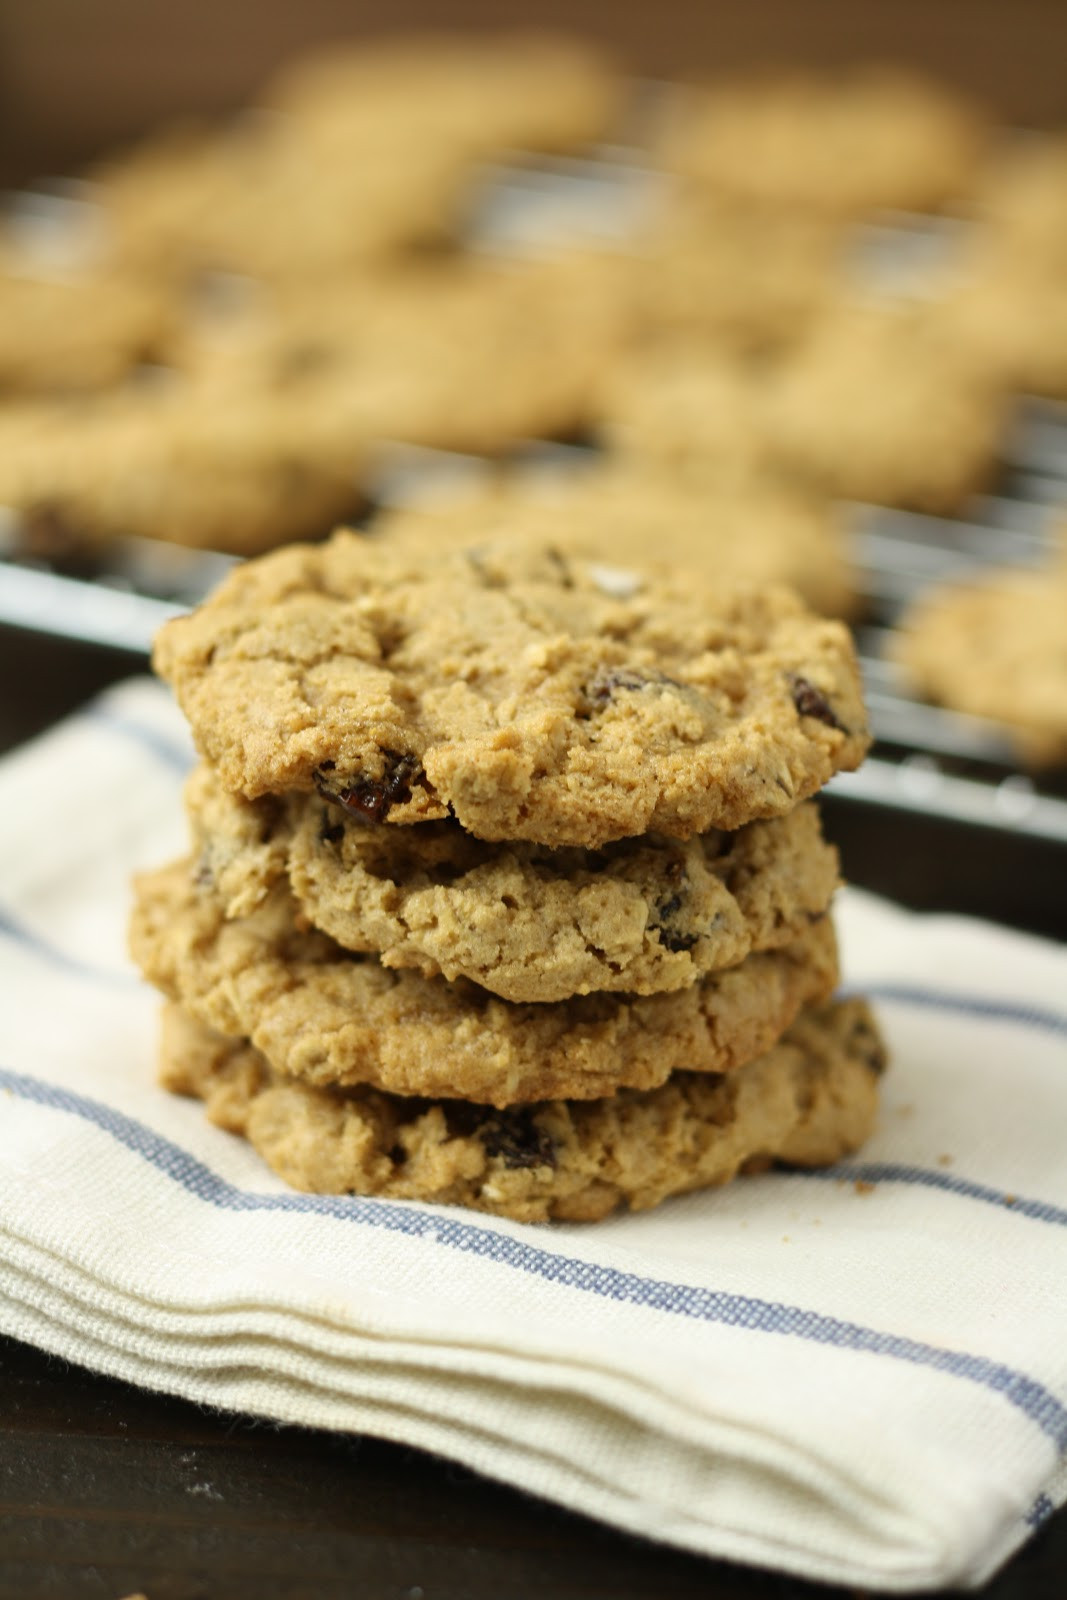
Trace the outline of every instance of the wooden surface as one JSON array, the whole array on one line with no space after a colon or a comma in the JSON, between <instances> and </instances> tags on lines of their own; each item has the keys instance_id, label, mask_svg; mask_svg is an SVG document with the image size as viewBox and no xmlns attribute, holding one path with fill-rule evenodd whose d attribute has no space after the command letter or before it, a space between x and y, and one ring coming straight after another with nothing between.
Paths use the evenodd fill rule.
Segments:
<instances>
[{"instance_id":1,"label":"wooden surface","mask_svg":"<svg viewBox=\"0 0 1067 1600\"><path fill-rule=\"evenodd\" d=\"M81 1371L0 1338L0 1600L113 1600L140 1591L153 1600L553 1600L713 1597L717 1600L855 1600L857 1591L833 1590L713 1562L633 1540L418 1452L368 1439L332 1436L207 1414L197 1407ZM131 658L0 628L0 749L36 732L136 665ZM975 880L973 853L877 813L837 808L827 827L843 846L853 882L908 891L919 903L952 906L951 885ZM1063 1600L1067 1593L1067 1513L1061 1512L983 1592L983 1600ZM1015 907L1022 922L1041 862L1032 863L1029 880L1007 862L1000 881L1014 881ZM982 879L988 883L991 855L985 852Z\"/></svg>"}]
</instances>

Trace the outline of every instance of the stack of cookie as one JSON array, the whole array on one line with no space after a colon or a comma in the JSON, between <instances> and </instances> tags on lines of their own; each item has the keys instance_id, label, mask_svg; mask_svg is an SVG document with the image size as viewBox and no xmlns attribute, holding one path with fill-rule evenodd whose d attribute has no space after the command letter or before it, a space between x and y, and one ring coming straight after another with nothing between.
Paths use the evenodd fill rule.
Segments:
<instances>
[{"instance_id":1,"label":"stack of cookie","mask_svg":"<svg viewBox=\"0 0 1067 1600\"><path fill-rule=\"evenodd\" d=\"M838 870L810 798L835 770L857 766L869 743L853 654L844 626L815 618L786 590L705 590L588 563L531 540L408 556L344 531L322 546L289 548L236 569L200 611L166 626L157 644L157 667L174 686L205 762L187 788L193 857L140 879L131 940L136 960L169 1000L163 1047L163 1082L204 1099L213 1120L246 1135L283 1178L301 1188L463 1204L524 1220L600 1218L622 1202L638 1208L773 1162L828 1163L861 1142L872 1123L882 1048L863 1002L831 1004L838 964L829 910Z\"/></svg>"}]
</instances>

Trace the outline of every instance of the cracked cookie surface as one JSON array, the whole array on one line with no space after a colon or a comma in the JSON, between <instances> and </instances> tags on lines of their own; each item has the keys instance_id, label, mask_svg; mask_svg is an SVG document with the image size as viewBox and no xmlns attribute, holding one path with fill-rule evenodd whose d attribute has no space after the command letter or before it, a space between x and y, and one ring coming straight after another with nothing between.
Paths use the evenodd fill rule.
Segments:
<instances>
[{"instance_id":1,"label":"cracked cookie surface","mask_svg":"<svg viewBox=\"0 0 1067 1600\"><path fill-rule=\"evenodd\" d=\"M276 1069L314 1084L364 1084L401 1094L455 1097L502 1106L546 1098L595 1098L625 1087L654 1087L676 1070L728 1072L771 1046L804 1006L828 1000L838 979L836 946L831 921L824 916L784 949L753 954L738 966L714 973L678 992L640 997L593 994L549 1004L519 1004L499 999L473 984L386 970L379 961L346 952L326 935L301 925L289 890L279 883L256 912L226 921L224 901L212 888L196 884L186 861L138 879L130 936L133 956L149 980L206 1025L230 1036L250 1038Z\"/></svg>"},{"instance_id":2,"label":"cracked cookie surface","mask_svg":"<svg viewBox=\"0 0 1067 1600\"><path fill-rule=\"evenodd\" d=\"M464 977L511 1001L556 1001L595 990L647 994L685 988L709 971L736 965L754 951L782 948L827 910L838 881L836 852L822 840L815 804L804 804L782 819L680 841L649 834L593 850L479 842L450 821L400 829L355 818L314 795L248 802L222 789L210 767L201 767L187 785L186 798L200 866L225 901L227 917L248 915L286 875L303 915L349 950L375 952L386 967L415 969L425 976Z\"/></svg>"},{"instance_id":3,"label":"cracked cookie surface","mask_svg":"<svg viewBox=\"0 0 1067 1600\"><path fill-rule=\"evenodd\" d=\"M217 767L224 786L247 796L318 788L340 804L392 823L451 816L477 837L591 847L652 830L679 837L785 814L839 770L859 764L869 743L853 646L843 625L815 618L787 591L721 586L703 590L567 558L550 546L494 544L430 559L424 552L388 553L342 531L322 546L285 550L238 568L196 613L166 625L156 640L155 666L173 685L202 754Z\"/></svg>"},{"instance_id":4,"label":"cracked cookie surface","mask_svg":"<svg viewBox=\"0 0 1067 1600\"><path fill-rule=\"evenodd\" d=\"M597 1220L622 1205L641 1211L672 1195L727 1182L740 1172L761 1170L775 1161L804 1166L827 1165L857 1147L872 1130L877 1106L877 1080L886 1059L872 1016L863 1001L851 1000L803 1015L775 1046L728 1077L680 1072L650 1091L621 1090L615 1097L580 1103L554 1100L503 1113L454 1101L409 1100L371 1090L342 1091L311 1087L275 1072L256 1048L206 1029L175 1005L165 1011L160 1078L166 1088L203 1099L210 1119L231 1132L244 1135L279 1176L296 1188L319 1193L375 1195L465 1206L524 1221Z\"/></svg>"}]
</instances>

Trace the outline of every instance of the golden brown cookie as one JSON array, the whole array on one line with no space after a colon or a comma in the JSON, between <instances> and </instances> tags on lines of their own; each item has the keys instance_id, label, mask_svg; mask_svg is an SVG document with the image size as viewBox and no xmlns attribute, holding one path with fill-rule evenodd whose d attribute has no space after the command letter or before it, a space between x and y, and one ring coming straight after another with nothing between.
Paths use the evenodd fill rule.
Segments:
<instances>
[{"instance_id":1,"label":"golden brown cookie","mask_svg":"<svg viewBox=\"0 0 1067 1600\"><path fill-rule=\"evenodd\" d=\"M580 269L568 260L499 263L460 257L381 272L366 272L320 283L312 295L301 290L268 296L225 337L191 343L178 359L224 403L236 408L273 401L302 436L316 439L326 460L382 440L492 455L530 437L568 434L590 423L602 372L614 359L625 335L625 308L575 292Z\"/></svg>"},{"instance_id":2,"label":"golden brown cookie","mask_svg":"<svg viewBox=\"0 0 1067 1600\"><path fill-rule=\"evenodd\" d=\"M173 333L176 311L160 288L144 281L97 274L65 278L44 278L18 275L15 260L0 261L0 396L99 389L117 383L141 363L160 361Z\"/></svg>"},{"instance_id":3,"label":"golden brown cookie","mask_svg":"<svg viewBox=\"0 0 1067 1600\"><path fill-rule=\"evenodd\" d=\"M171 128L96 169L92 175L115 259L124 269L148 273L165 282L186 286L205 273L238 273L283 286L380 262L417 247L439 246L456 237L467 180L467 160L450 150L414 138L347 152L325 148L314 136L277 117L248 113L225 126Z\"/></svg>"},{"instance_id":4,"label":"golden brown cookie","mask_svg":"<svg viewBox=\"0 0 1067 1600\"><path fill-rule=\"evenodd\" d=\"M200 610L163 628L156 643L156 669L173 684L201 752L217 768L223 785L247 796L313 789L378 821L409 822L451 815L477 837L589 846L653 830L679 837L784 814L867 751L868 737L853 646L843 625L813 618L788 591L693 587L600 568L524 542L427 557L424 551L390 554L344 531L322 546L282 551L233 571Z\"/></svg>"},{"instance_id":5,"label":"golden brown cookie","mask_svg":"<svg viewBox=\"0 0 1067 1600\"><path fill-rule=\"evenodd\" d=\"M734 482L763 477L850 499L942 510L953 507L987 480L995 465L1006 414L1001 388L983 364L925 314L842 303L815 320L791 349L752 357L696 344L670 344L635 353L605 380L604 409L609 440L628 457Z\"/></svg>"},{"instance_id":6,"label":"golden brown cookie","mask_svg":"<svg viewBox=\"0 0 1067 1600\"><path fill-rule=\"evenodd\" d=\"M555 1001L595 991L649 994L687 987L710 971L738 964L754 951L784 947L827 910L838 881L836 853L821 837L816 807L809 802L778 821L753 823L735 834L711 833L683 843L649 834L592 851L518 844L485 844L448 821L400 829L349 815L315 795L246 801L222 789L210 768L201 767L185 787L199 872L224 898L227 917L248 915L286 876L302 914L348 950L376 953L386 967L470 980L510 1001Z\"/></svg>"},{"instance_id":7,"label":"golden brown cookie","mask_svg":"<svg viewBox=\"0 0 1067 1600\"><path fill-rule=\"evenodd\" d=\"M166 1089L204 1099L209 1118L228 1131L244 1135L272 1168L293 1187L317 1193L360 1194L464 1206L526 1221L600 1219L619 1206L646 1210L672 1195L725 1183L741 1172L760 1171L775 1161L798 1166L826 1166L856 1148L873 1129L884 1050L866 1005L852 1000L801 1016L778 1044L728 1077L677 1072L662 1086L647 1091L623 1090L611 1098L578 1103L555 1099L503 1113L453 1100L411 1100L374 1091L315 1088L275 1072L255 1048L208 1030L174 1005L165 1010L160 1077Z\"/></svg>"},{"instance_id":8,"label":"golden brown cookie","mask_svg":"<svg viewBox=\"0 0 1067 1600\"><path fill-rule=\"evenodd\" d=\"M961 255L957 271L942 297L930 305L929 318L944 339L957 341L968 361L1003 389L1054 397L1067 397L1067 250L1059 263L1054 256L1012 247L994 237L978 236Z\"/></svg>"},{"instance_id":9,"label":"golden brown cookie","mask_svg":"<svg viewBox=\"0 0 1067 1600\"><path fill-rule=\"evenodd\" d=\"M1020 130L1003 138L978 170L967 198L969 208L997 249L1051 270L1067 268L1067 133L1041 133Z\"/></svg>"},{"instance_id":10,"label":"golden brown cookie","mask_svg":"<svg viewBox=\"0 0 1067 1600\"><path fill-rule=\"evenodd\" d=\"M526 150L566 153L610 135L622 107L626 87L607 54L590 41L547 33L513 31L499 34L413 34L346 45L332 44L327 51L314 52L285 67L261 93L260 103L290 118L305 137L311 133L337 150L380 147L400 140L442 145L473 159Z\"/></svg>"},{"instance_id":11,"label":"golden brown cookie","mask_svg":"<svg viewBox=\"0 0 1067 1600\"><path fill-rule=\"evenodd\" d=\"M191 546L248 555L291 539L320 536L360 506L363 455L357 444L331 457L302 421L263 396L247 396L239 406L197 386L165 380L94 399L24 401L0 411L0 502L18 513L31 548L41 528L64 547L92 548L124 535L163 539Z\"/></svg>"},{"instance_id":12,"label":"golden brown cookie","mask_svg":"<svg viewBox=\"0 0 1067 1600\"><path fill-rule=\"evenodd\" d=\"M635 281L633 317L636 331L646 336L682 335L724 343L729 347L754 348L790 343L826 305L842 282L846 235L836 221L768 207L731 203L687 191L673 197L652 225L633 239L630 272Z\"/></svg>"},{"instance_id":13,"label":"golden brown cookie","mask_svg":"<svg viewBox=\"0 0 1067 1600\"><path fill-rule=\"evenodd\" d=\"M184 280L204 271L243 272L276 285L297 284L459 238L483 162L516 146L560 150L578 147L609 129L621 101L621 84L609 62L591 46L550 37L407 39L337 48L288 66L253 109L226 124L172 129L98 168L94 175L119 260Z\"/></svg>"},{"instance_id":14,"label":"golden brown cookie","mask_svg":"<svg viewBox=\"0 0 1067 1600\"><path fill-rule=\"evenodd\" d=\"M995 468L1007 416L1002 396L981 365L942 334L936 320L906 310L843 304L814 324L769 386L766 422L776 455L787 467L844 498L938 510L952 509L986 482Z\"/></svg>"},{"instance_id":15,"label":"golden brown cookie","mask_svg":"<svg viewBox=\"0 0 1067 1600\"><path fill-rule=\"evenodd\" d=\"M170 340L171 371L90 403L41 402L0 425L13 439L0 454L0 500L29 520L63 520L75 542L90 546L127 533L249 555L295 539L320 537L361 507L370 451L386 439L470 451L502 451L521 437L569 430L589 420L599 371L620 337L613 309L587 316L569 297L563 263L501 268L475 264L413 268L388 280L369 271L308 296L280 294L255 297L233 318L191 324Z\"/></svg>"},{"instance_id":16,"label":"golden brown cookie","mask_svg":"<svg viewBox=\"0 0 1067 1600\"><path fill-rule=\"evenodd\" d=\"M356 956L304 924L288 891L280 886L249 916L227 922L223 898L208 883L196 883L189 863L182 862L138 879L131 933L132 953L148 979L205 1024L231 1036L250 1038L276 1069L316 1085L369 1085L397 1093L453 1096L500 1106L553 1097L589 1099L627 1087L653 1088L675 1071L728 1072L771 1046L804 1006L828 1000L837 980L836 949L831 921L824 916L784 949L751 955L739 966L710 974L682 991L636 998L597 993L549 1004L518 1004L501 1000L472 984L386 970L377 960Z\"/></svg>"}]
</instances>

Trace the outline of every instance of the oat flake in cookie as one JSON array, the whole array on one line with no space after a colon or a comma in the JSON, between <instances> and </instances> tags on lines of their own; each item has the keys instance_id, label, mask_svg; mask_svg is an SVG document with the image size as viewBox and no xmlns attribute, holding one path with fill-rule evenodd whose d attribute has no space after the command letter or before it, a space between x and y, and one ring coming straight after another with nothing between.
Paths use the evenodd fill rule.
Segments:
<instances>
[{"instance_id":1,"label":"oat flake in cookie","mask_svg":"<svg viewBox=\"0 0 1067 1600\"><path fill-rule=\"evenodd\" d=\"M672 1195L718 1184L779 1161L801 1166L827 1165L856 1148L873 1128L884 1051L867 1006L854 1000L804 1014L772 1048L728 1077L680 1072L650 1091L623 1090L611 1098L579 1103L555 1100L501 1112L455 1100L405 1099L376 1091L314 1088L274 1071L263 1055L244 1041L224 1038L171 1005L164 1015L160 1078L167 1089L203 1098L211 1121L246 1137L284 1181L311 1192L365 1194L464 1206L529 1222L553 1219L596 1221L622 1205L641 1211Z\"/></svg>"},{"instance_id":2,"label":"oat flake in cookie","mask_svg":"<svg viewBox=\"0 0 1067 1600\"><path fill-rule=\"evenodd\" d=\"M323 546L283 550L236 570L195 614L166 625L156 642L156 668L173 684L202 753L216 765L223 785L247 796L317 789L332 803L380 821L413 822L451 815L476 837L592 847L651 829L676 838L785 814L840 770L858 766L869 744L855 655L845 627L813 617L788 591L723 586L702 591L565 557L549 546L497 544L428 558L376 550L357 535L341 531Z\"/></svg>"}]
</instances>

